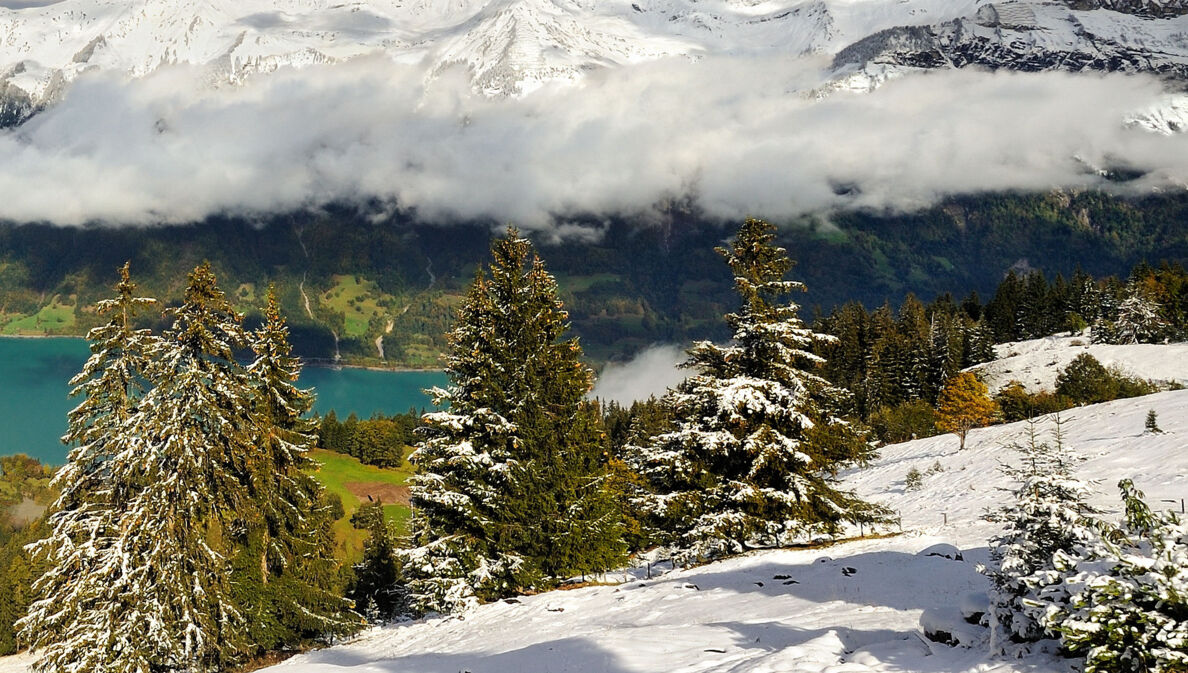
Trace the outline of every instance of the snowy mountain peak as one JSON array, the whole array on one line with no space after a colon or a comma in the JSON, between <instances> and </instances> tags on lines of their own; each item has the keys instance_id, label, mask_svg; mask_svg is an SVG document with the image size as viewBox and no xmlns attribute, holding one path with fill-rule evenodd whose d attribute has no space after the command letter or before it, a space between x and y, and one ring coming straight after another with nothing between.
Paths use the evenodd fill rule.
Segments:
<instances>
[{"instance_id":1,"label":"snowy mountain peak","mask_svg":"<svg viewBox=\"0 0 1188 673\"><path fill-rule=\"evenodd\" d=\"M593 15L579 3L544 0L518 0L488 6L471 20L464 33L445 40L434 56L436 73L459 62L469 67L475 87L490 95L524 93L549 81L578 79L585 71L598 67L625 64L696 51L697 46L661 35L650 34L621 17Z\"/></svg>"}]
</instances>

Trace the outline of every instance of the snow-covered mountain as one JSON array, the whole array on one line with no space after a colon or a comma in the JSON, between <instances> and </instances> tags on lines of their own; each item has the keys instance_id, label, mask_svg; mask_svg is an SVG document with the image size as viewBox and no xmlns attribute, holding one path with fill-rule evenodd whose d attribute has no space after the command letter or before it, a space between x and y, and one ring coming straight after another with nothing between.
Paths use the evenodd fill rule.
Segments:
<instances>
[{"instance_id":1,"label":"snow-covered mountain","mask_svg":"<svg viewBox=\"0 0 1188 673\"><path fill-rule=\"evenodd\" d=\"M998 466L1012 458L1007 446L1025 439L1027 426L1018 423L973 430L962 452L952 434L883 447L877 461L846 476L846 484L866 498L884 503L901 514L903 533L894 537L848 542L825 548L760 552L691 569L673 571L663 562L637 568L605 577L609 585L543 593L485 605L460 617L422 620L374 629L350 643L294 657L267 673L697 673L1068 673L1072 662L1042 654L1011 660L989 658L986 630L961 621L961 605L988 586L975 567L988 558L986 540L998 529L981 516L1002 504L1008 483ZM1176 391L1075 409L1064 414L1065 443L1084 459L1077 472L1097 485L1093 504L1117 514L1117 481L1131 477L1155 507L1177 509L1188 494L1188 391ZM0 657L0 673L29 673L31 656ZM963 642L957 648L926 639L923 625L955 634ZM1143 433L1147 411L1156 410L1163 433ZM920 488L906 489L905 476L914 468L924 475Z\"/></svg>"},{"instance_id":2,"label":"snow-covered mountain","mask_svg":"<svg viewBox=\"0 0 1188 673\"><path fill-rule=\"evenodd\" d=\"M1026 71L1061 70L1065 71L1154 72L1179 80L1188 79L1188 19L1184 2L1147 2L1118 0L1113 2L1007 2L982 4L973 15L935 25L923 26L899 26L870 35L839 51L832 62L837 71L853 70L875 80L903 69L976 66Z\"/></svg>"},{"instance_id":3,"label":"snow-covered mountain","mask_svg":"<svg viewBox=\"0 0 1188 673\"><path fill-rule=\"evenodd\" d=\"M868 499L884 503L901 514L903 534L894 538L857 541L820 549L770 551L665 574L665 564L648 579L646 566L606 579L613 585L553 592L483 606L461 618L433 619L375 629L354 643L293 658L269 673L313 673L363 671L385 673L523 672L822 673L934 672L1065 673L1071 662L1041 654L1018 660L990 659L985 630L961 621L962 605L988 585L974 567L987 559L986 539L997 530L982 514L1003 504L1009 483L998 467L1011 459L1010 444L1026 440L1026 424L1017 423L971 431L965 450L958 451L956 437L948 435L884 447L878 460L847 475L846 484ZM1188 496L1188 454L1181 449L1188 430L1188 391L1176 391L1071 410L1064 414L1065 443L1084 459L1077 473L1097 484L1093 503L1108 512L1118 512L1117 481L1131 477L1156 507L1180 509L1181 498ZM945 630L963 642L958 648L931 642L924 629ZM1143 433L1147 411L1156 410L1163 433ZM905 477L913 467L925 475L920 488L906 489ZM1048 434L1052 423L1045 422L1038 431Z\"/></svg>"},{"instance_id":4,"label":"snow-covered mountain","mask_svg":"<svg viewBox=\"0 0 1188 673\"><path fill-rule=\"evenodd\" d=\"M0 1L0 123L12 126L57 99L67 84L86 72L105 71L140 77L172 63L204 67L211 85L231 84L284 67L339 62L379 53L399 62L425 63L432 78L457 65L466 69L475 88L490 95L523 94L547 82L573 80L602 67L627 66L668 56L698 57L716 54L817 54L832 60L835 77L846 84L879 82L906 69L978 65L992 68L1149 71L1188 78L1188 19L1185 0L1066 0L1062 2L959 0L422 0L62 0L56 2Z\"/></svg>"}]
</instances>

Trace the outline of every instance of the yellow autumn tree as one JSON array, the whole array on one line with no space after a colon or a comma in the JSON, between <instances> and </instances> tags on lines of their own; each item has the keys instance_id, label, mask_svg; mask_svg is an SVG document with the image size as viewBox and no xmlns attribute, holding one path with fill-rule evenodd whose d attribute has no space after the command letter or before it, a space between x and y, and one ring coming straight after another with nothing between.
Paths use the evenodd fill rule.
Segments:
<instances>
[{"instance_id":1,"label":"yellow autumn tree","mask_svg":"<svg viewBox=\"0 0 1188 673\"><path fill-rule=\"evenodd\" d=\"M943 431L955 433L960 440L960 449L964 448L966 436L972 428L988 425L994 418L998 411L998 406L989 396L988 387L970 372L962 372L950 379L945 385L939 397L937 427Z\"/></svg>"}]
</instances>

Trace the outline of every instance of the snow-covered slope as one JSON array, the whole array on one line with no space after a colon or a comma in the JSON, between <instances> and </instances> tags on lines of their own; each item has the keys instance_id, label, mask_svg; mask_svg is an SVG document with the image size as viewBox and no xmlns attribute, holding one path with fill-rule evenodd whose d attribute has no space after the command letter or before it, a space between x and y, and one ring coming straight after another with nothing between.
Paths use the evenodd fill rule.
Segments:
<instances>
[{"instance_id":1,"label":"snow-covered slope","mask_svg":"<svg viewBox=\"0 0 1188 673\"><path fill-rule=\"evenodd\" d=\"M1118 345L1094 344L1085 336L1055 336L1039 339L996 345L997 360L973 368L994 392L1012 381L1018 381L1032 391L1044 390L1053 391L1058 374L1075 358L1084 353L1090 354L1107 367L1116 366L1129 375L1158 382L1188 385L1188 343Z\"/></svg>"},{"instance_id":2,"label":"snow-covered slope","mask_svg":"<svg viewBox=\"0 0 1188 673\"><path fill-rule=\"evenodd\" d=\"M378 52L400 62L424 62L433 78L456 64L466 68L475 88L489 94L523 94L549 81L574 80L597 68L629 65L673 55L695 58L709 54L819 54L832 58L840 81L873 83L910 69L974 65L1023 70L1043 69L1153 71L1183 77L1188 71L1188 16L1182 16L1180 0L1123 0L989 3L985 0L568 0L354 0L274 0L66 0L30 3L0 1L0 123L15 124L58 99L66 85L87 71L109 71L140 77L172 63L205 67L211 84L233 83L283 67L339 62ZM1020 12L1030 18L1022 25L986 16Z\"/></svg>"},{"instance_id":3,"label":"snow-covered slope","mask_svg":"<svg viewBox=\"0 0 1188 673\"><path fill-rule=\"evenodd\" d=\"M627 583L550 593L485 606L461 618L429 620L374 630L353 643L294 658L274 669L275 673L520 672L796 672L815 673L1012 671L1066 671L1068 663L1040 658L1011 662L988 660L982 647L952 648L923 640L919 623L925 611L941 622L957 610L963 595L986 587L974 566L986 557L985 540L995 529L979 517L1002 501L1005 482L996 467L1011 457L1004 447L1023 438L1023 423L972 431L963 452L952 435L885 447L878 461L846 478L849 487L900 512L905 534L890 539L858 541L821 549L766 552L648 579L640 568ZM1188 496L1188 451L1182 450L1188 427L1188 391L1177 391L1066 412L1066 442L1087 459L1079 471L1101 483L1096 503L1109 510L1117 510L1116 481L1132 477L1154 503ZM942 470L927 475L920 490L904 491L904 477L912 467L927 473L937 464ZM1149 409L1156 409L1164 434L1142 434ZM949 559L955 549L964 560Z\"/></svg>"},{"instance_id":4,"label":"snow-covered slope","mask_svg":"<svg viewBox=\"0 0 1188 673\"><path fill-rule=\"evenodd\" d=\"M26 673L33 661L33 657L27 654L15 655L17 656L0 657L0 673Z\"/></svg>"}]
</instances>

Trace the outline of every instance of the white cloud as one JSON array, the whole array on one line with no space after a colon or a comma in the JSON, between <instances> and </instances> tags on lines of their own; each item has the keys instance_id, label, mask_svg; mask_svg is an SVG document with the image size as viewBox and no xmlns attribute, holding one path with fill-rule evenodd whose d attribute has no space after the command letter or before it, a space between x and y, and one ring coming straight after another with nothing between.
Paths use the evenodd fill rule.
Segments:
<instances>
[{"instance_id":1,"label":"white cloud","mask_svg":"<svg viewBox=\"0 0 1188 673\"><path fill-rule=\"evenodd\" d=\"M1088 166L1122 164L1150 171L1141 186L1183 185L1188 175L1188 136L1161 136L1124 125L1129 114L1164 101L1161 85L1151 77L949 71L903 77L869 94L837 93L821 101L802 94L822 81L821 61L786 57L678 59L592 73L583 86L552 85L520 100L472 96L465 72L448 72L428 86L420 66L399 65L380 57L259 77L242 87L210 87L205 70L178 67L135 81L102 74L82 77L57 106L0 138L0 218L73 224L96 220L127 224L193 221L214 213L253 213L299 208L335 200L374 197L414 209L426 221L487 216L537 229L576 213L644 214L666 199L690 193L709 214L733 219L749 213L776 219L833 207L915 208L954 192L1102 185ZM839 183L857 188L843 195L834 194Z\"/></svg>"},{"instance_id":2,"label":"white cloud","mask_svg":"<svg viewBox=\"0 0 1188 673\"><path fill-rule=\"evenodd\" d=\"M629 405L634 401L646 400L650 396L661 397L668 389L677 385L690 373L685 370L679 369L678 365L687 359L683 349L673 345L656 345L641 351L628 363L609 363L598 378L591 397L618 402L623 405Z\"/></svg>"}]
</instances>

